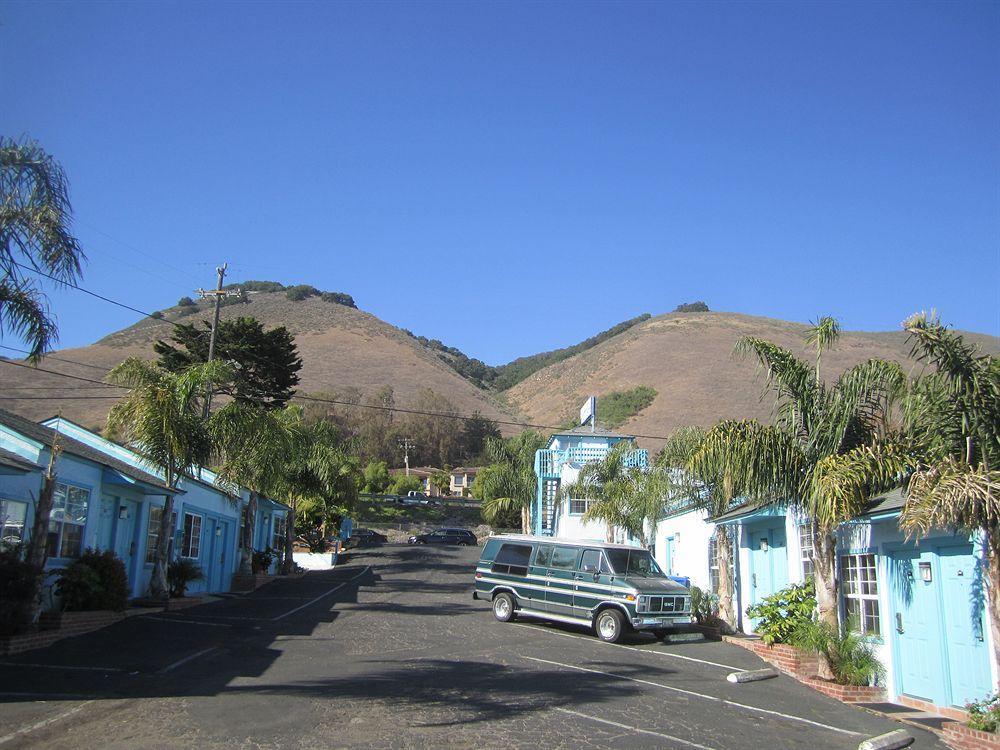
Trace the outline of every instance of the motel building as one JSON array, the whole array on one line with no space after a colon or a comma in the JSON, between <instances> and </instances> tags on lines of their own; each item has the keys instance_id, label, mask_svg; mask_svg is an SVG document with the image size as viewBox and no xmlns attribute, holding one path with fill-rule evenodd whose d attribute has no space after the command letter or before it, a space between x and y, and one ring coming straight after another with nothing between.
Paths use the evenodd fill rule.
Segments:
<instances>
[{"instance_id":1,"label":"motel building","mask_svg":"<svg viewBox=\"0 0 1000 750\"><path fill-rule=\"evenodd\" d=\"M872 499L864 513L838 529L837 569L842 622L856 621L885 666L887 698L925 709L962 708L967 701L980 699L997 690L998 682L986 596L985 565L981 540L942 529L922 539L907 539L897 525L905 498L901 488ZM812 548L806 520L792 508L777 505L753 508L741 505L713 519L691 499L675 504L656 528L652 552L667 575L689 578L692 585L715 592L722 574L732 577L739 630L753 634L756 623L746 609L790 584L803 582L813 573ZM585 462L603 459L615 444L632 437L603 430L594 424L592 399L587 401L578 427L551 435L547 448L536 452L535 465L538 487L533 514L534 535L605 541L608 535L604 523L583 523L582 516L592 501L585 498L565 498L557 502L558 488L575 483ZM720 571L716 562L715 539L722 532L734 539L734 565L729 571ZM632 466L648 467L648 453L638 448L627 457ZM617 530L615 542L640 544Z\"/></svg>"},{"instance_id":2,"label":"motel building","mask_svg":"<svg viewBox=\"0 0 1000 750\"><path fill-rule=\"evenodd\" d=\"M162 475L134 452L62 417L37 423L0 410L0 543L11 545L26 542L33 523L35 506L54 443L61 449L55 465L57 482L48 534L47 570L54 573L80 556L85 549L112 550L125 566L132 598L147 594L165 498L173 494L173 507L169 559L186 558L199 565L205 577L187 587L190 594L228 592L241 558L241 529L249 499L249 491L241 487L238 495L229 493L217 484L217 475L206 469L182 478L174 490L165 486ZM255 524L255 549L264 549L283 537L288 510L283 504L262 497L258 502Z\"/></svg>"}]
</instances>

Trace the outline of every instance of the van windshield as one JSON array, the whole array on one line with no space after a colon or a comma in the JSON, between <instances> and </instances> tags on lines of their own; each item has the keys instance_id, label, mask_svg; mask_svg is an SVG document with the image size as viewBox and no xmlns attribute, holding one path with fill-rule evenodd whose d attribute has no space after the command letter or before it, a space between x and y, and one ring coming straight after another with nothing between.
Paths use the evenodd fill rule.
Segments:
<instances>
[{"instance_id":1,"label":"van windshield","mask_svg":"<svg viewBox=\"0 0 1000 750\"><path fill-rule=\"evenodd\" d=\"M605 549L605 553L615 573L619 575L650 578L662 578L666 577L652 556L647 550L639 549L630 550L620 549Z\"/></svg>"}]
</instances>

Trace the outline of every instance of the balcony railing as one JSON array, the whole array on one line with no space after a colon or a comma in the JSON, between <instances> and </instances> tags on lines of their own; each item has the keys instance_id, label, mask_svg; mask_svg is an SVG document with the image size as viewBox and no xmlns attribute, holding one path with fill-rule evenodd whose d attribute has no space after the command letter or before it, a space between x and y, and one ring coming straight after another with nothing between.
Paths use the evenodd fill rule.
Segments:
<instances>
[{"instance_id":1,"label":"balcony railing","mask_svg":"<svg viewBox=\"0 0 1000 750\"><path fill-rule=\"evenodd\" d=\"M584 464L603 459L608 454L608 449L600 448L572 448L564 450L540 450L536 453L535 468L536 474L541 477L559 477L563 466L567 463ZM625 466L629 468L646 468L648 464L648 452L644 449L638 449L628 452L624 459Z\"/></svg>"}]
</instances>

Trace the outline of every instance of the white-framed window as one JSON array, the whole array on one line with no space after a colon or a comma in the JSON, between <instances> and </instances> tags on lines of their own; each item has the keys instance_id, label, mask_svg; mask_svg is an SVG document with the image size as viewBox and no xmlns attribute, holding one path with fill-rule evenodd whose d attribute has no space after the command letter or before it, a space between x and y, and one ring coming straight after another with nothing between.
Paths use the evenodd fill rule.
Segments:
<instances>
[{"instance_id":1,"label":"white-framed window","mask_svg":"<svg viewBox=\"0 0 1000 750\"><path fill-rule=\"evenodd\" d=\"M803 580L807 581L814 576L814 543L811 524L800 524L798 528L800 555L801 567L803 575Z\"/></svg>"},{"instance_id":2,"label":"white-framed window","mask_svg":"<svg viewBox=\"0 0 1000 750\"><path fill-rule=\"evenodd\" d=\"M708 549L708 555L710 586L712 593L719 593L720 573L720 566L718 556L718 549L717 538L719 533L728 533L724 527L717 527L715 531L709 540ZM731 555L729 563L729 580L732 581L734 576L734 562Z\"/></svg>"},{"instance_id":3,"label":"white-framed window","mask_svg":"<svg viewBox=\"0 0 1000 750\"><path fill-rule=\"evenodd\" d=\"M275 516L273 520L272 549L277 550L284 550L287 530L287 516Z\"/></svg>"},{"instance_id":4,"label":"white-framed window","mask_svg":"<svg viewBox=\"0 0 1000 750\"><path fill-rule=\"evenodd\" d=\"M873 553L844 555L840 557L841 569L842 593L846 620L854 625L863 634L877 637L881 636L876 557Z\"/></svg>"},{"instance_id":5,"label":"white-framed window","mask_svg":"<svg viewBox=\"0 0 1000 750\"><path fill-rule=\"evenodd\" d=\"M190 559L198 559L200 556L200 548L202 521L202 516L191 513L184 513L184 521L181 556Z\"/></svg>"},{"instance_id":6,"label":"white-framed window","mask_svg":"<svg viewBox=\"0 0 1000 750\"><path fill-rule=\"evenodd\" d=\"M156 548L159 536L163 512L162 506L150 506L149 517L147 526L145 563L154 563L156 556ZM176 512L172 512L170 526L171 533L168 537L167 557L168 561L172 558L173 531L176 527Z\"/></svg>"},{"instance_id":7,"label":"white-framed window","mask_svg":"<svg viewBox=\"0 0 1000 750\"><path fill-rule=\"evenodd\" d=\"M17 546L24 541L25 526L27 511L27 503L12 500L0 499L0 549Z\"/></svg>"},{"instance_id":8,"label":"white-framed window","mask_svg":"<svg viewBox=\"0 0 1000 750\"><path fill-rule=\"evenodd\" d=\"M588 511L597 501L592 499L570 499L570 515L582 515Z\"/></svg>"},{"instance_id":9,"label":"white-framed window","mask_svg":"<svg viewBox=\"0 0 1000 750\"><path fill-rule=\"evenodd\" d=\"M63 483L57 483L54 491L52 511L50 517L47 544L49 557L74 558L81 556L83 541L90 496L90 490L80 487Z\"/></svg>"}]
</instances>

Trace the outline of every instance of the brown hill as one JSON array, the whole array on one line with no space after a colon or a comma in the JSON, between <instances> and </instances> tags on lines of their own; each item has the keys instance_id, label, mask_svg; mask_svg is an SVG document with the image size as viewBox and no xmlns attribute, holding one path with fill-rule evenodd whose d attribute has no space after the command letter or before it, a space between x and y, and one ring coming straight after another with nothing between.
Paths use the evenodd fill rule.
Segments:
<instances>
[{"instance_id":1,"label":"brown hill","mask_svg":"<svg viewBox=\"0 0 1000 750\"><path fill-rule=\"evenodd\" d=\"M285 326L293 333L303 362L299 392L337 394L355 388L363 397L374 393L386 384L393 387L398 407L415 404L425 388L447 398L460 413L468 414L478 410L493 419L510 419L510 415L491 394L472 385L409 335L368 313L315 297L293 302L283 293L251 293L250 303L222 307L223 320L244 315L260 319L266 327ZM165 321L193 322L210 319L210 309L202 302L192 314L184 315L193 308L176 307L164 311L164 320L145 319L86 347L61 350L44 359L41 368L101 380L103 373L129 356L152 358L153 341L170 337L171 328ZM85 400L76 396L102 394L100 387L89 389L86 383L26 369L7 366L0 369L4 392L34 398L4 401L4 407L33 419L47 418L60 410L64 416L91 427L102 426L112 400Z\"/></svg>"},{"instance_id":2,"label":"brown hill","mask_svg":"<svg viewBox=\"0 0 1000 750\"><path fill-rule=\"evenodd\" d=\"M600 395L647 384L659 392L652 404L622 426L619 431L658 436L685 425L709 425L722 418L754 418L770 420L774 397L761 397L764 382L754 361L733 358L732 352L737 339L746 334L771 340L812 361L813 356L803 343L805 325L741 314L711 313L674 313L651 318L585 352L544 368L504 393L509 404L535 423L560 424L572 418L587 395ZM823 356L824 377L834 378L850 366L873 357L897 360L916 370L921 366L909 358L905 332L844 332L836 348ZM1000 352L1000 338L970 332L965 336L988 352ZM643 446L655 448L663 441L641 440Z\"/></svg>"}]
</instances>

